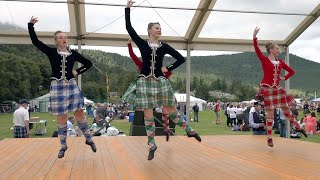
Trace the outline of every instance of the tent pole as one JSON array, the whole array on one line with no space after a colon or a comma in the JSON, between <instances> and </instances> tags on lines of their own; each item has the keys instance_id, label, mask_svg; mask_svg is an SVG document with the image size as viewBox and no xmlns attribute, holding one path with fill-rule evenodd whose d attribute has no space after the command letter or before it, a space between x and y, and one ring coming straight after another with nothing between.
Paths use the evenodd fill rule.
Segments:
<instances>
[{"instance_id":1,"label":"tent pole","mask_svg":"<svg viewBox=\"0 0 320 180\"><path fill-rule=\"evenodd\" d=\"M290 128L290 123L289 119L286 119L286 138L290 138L290 132L291 126ZM287 46L286 48L285 46L285 51L286 55L285 59L285 63L289 66L289 46ZM289 79L285 81L285 89L287 92L288 94L290 90L290 83ZM287 72L286 73L287 75Z\"/></svg>"},{"instance_id":2,"label":"tent pole","mask_svg":"<svg viewBox=\"0 0 320 180\"><path fill-rule=\"evenodd\" d=\"M81 75L82 74L78 75L77 79L78 77L78 86L81 91L82 89L82 80ZM78 40L78 52L80 55L82 50L81 47L81 40ZM81 63L78 63L78 68L80 68L82 66Z\"/></svg>"},{"instance_id":3,"label":"tent pole","mask_svg":"<svg viewBox=\"0 0 320 180\"><path fill-rule=\"evenodd\" d=\"M186 114L187 124L190 124L190 87L191 71L191 64L190 49L190 45L192 44L188 43L187 46L187 54L186 71Z\"/></svg>"}]
</instances>

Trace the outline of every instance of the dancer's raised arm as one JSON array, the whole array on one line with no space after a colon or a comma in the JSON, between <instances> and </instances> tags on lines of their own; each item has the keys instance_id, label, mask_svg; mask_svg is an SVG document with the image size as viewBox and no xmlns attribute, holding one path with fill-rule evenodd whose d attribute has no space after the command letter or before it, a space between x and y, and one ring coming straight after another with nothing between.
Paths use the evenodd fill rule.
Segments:
<instances>
[{"instance_id":1,"label":"dancer's raised arm","mask_svg":"<svg viewBox=\"0 0 320 180\"><path fill-rule=\"evenodd\" d=\"M49 47L45 44L39 40L35 32L34 28L34 24L38 22L39 20L35 17L32 16L28 24L28 29L31 40L34 45L40 50L44 53L48 55L50 51L50 47Z\"/></svg>"},{"instance_id":2,"label":"dancer's raised arm","mask_svg":"<svg viewBox=\"0 0 320 180\"><path fill-rule=\"evenodd\" d=\"M263 61L265 57L261 51L258 45L257 37L258 31L259 33L260 28L256 27L253 34L253 38L254 48L257 55L260 61Z\"/></svg>"},{"instance_id":3,"label":"dancer's raised arm","mask_svg":"<svg viewBox=\"0 0 320 180\"><path fill-rule=\"evenodd\" d=\"M130 0L128 0L127 5L127 7L125 9L125 15L126 27L127 31L132 39L139 48L144 42L144 40L140 38L140 37L136 32L132 26L131 24L130 15L130 8L131 8L133 3L135 3L134 1Z\"/></svg>"}]
</instances>

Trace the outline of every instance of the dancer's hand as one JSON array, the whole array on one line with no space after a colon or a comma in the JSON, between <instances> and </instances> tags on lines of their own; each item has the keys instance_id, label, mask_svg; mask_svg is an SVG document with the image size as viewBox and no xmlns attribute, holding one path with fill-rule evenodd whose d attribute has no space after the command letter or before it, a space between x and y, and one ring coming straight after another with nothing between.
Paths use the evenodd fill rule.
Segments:
<instances>
[{"instance_id":1,"label":"dancer's hand","mask_svg":"<svg viewBox=\"0 0 320 180\"><path fill-rule=\"evenodd\" d=\"M279 76L280 80L285 80L285 77L280 76L280 78Z\"/></svg>"},{"instance_id":2,"label":"dancer's hand","mask_svg":"<svg viewBox=\"0 0 320 180\"><path fill-rule=\"evenodd\" d=\"M29 22L30 23L34 24L38 22L39 21L36 16L35 18L32 16Z\"/></svg>"},{"instance_id":3,"label":"dancer's hand","mask_svg":"<svg viewBox=\"0 0 320 180\"><path fill-rule=\"evenodd\" d=\"M76 70L72 70L73 76L76 77L78 76L78 74Z\"/></svg>"},{"instance_id":4,"label":"dancer's hand","mask_svg":"<svg viewBox=\"0 0 320 180\"><path fill-rule=\"evenodd\" d=\"M127 43L127 44L131 44L132 40L130 37Z\"/></svg>"},{"instance_id":5,"label":"dancer's hand","mask_svg":"<svg viewBox=\"0 0 320 180\"><path fill-rule=\"evenodd\" d=\"M260 29L261 28L256 27L253 34L253 38L256 38L256 36L258 33Z\"/></svg>"},{"instance_id":6,"label":"dancer's hand","mask_svg":"<svg viewBox=\"0 0 320 180\"><path fill-rule=\"evenodd\" d=\"M131 0L127 0L127 8L131 8L132 6L135 2L136 1Z\"/></svg>"},{"instance_id":7,"label":"dancer's hand","mask_svg":"<svg viewBox=\"0 0 320 180\"><path fill-rule=\"evenodd\" d=\"M161 67L161 71L164 73L168 72L168 69L165 67Z\"/></svg>"},{"instance_id":8,"label":"dancer's hand","mask_svg":"<svg viewBox=\"0 0 320 180\"><path fill-rule=\"evenodd\" d=\"M263 123L259 123L259 127L265 127L265 124Z\"/></svg>"}]
</instances>

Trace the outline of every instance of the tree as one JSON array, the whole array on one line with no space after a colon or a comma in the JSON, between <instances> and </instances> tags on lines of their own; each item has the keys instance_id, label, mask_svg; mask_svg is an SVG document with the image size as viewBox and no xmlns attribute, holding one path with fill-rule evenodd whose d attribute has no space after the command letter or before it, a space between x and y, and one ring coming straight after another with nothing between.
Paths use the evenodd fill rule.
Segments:
<instances>
[{"instance_id":1,"label":"tree","mask_svg":"<svg viewBox=\"0 0 320 180\"><path fill-rule=\"evenodd\" d=\"M206 100L208 100L210 98L209 91L209 86L205 83L204 82L201 78L199 81L199 82L198 86L195 88L196 94L195 92L196 97Z\"/></svg>"},{"instance_id":2,"label":"tree","mask_svg":"<svg viewBox=\"0 0 320 180\"><path fill-rule=\"evenodd\" d=\"M84 96L88 98L89 99L101 99L100 88L99 89L99 84L93 81L88 81L90 82L83 83L82 88L82 89Z\"/></svg>"}]
</instances>

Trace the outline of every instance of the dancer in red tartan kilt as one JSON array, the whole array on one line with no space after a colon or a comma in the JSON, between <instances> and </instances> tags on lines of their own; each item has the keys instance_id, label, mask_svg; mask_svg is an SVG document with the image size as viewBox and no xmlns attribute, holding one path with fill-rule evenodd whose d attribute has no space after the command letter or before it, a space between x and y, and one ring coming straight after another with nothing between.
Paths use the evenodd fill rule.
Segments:
<instances>
[{"instance_id":1,"label":"dancer in red tartan kilt","mask_svg":"<svg viewBox=\"0 0 320 180\"><path fill-rule=\"evenodd\" d=\"M268 56L264 56L260 49L259 49L256 35L259 33L260 28L255 28L253 35L253 39L255 51L261 63L264 74L263 78L260 84L260 89L258 95L264 103L267 113L267 119L266 128L268 137L267 142L270 147L273 147L272 133L272 129L274 118L274 109L278 108L282 108L283 111L286 118L290 120L290 124L295 127L297 131L302 132L306 136L307 136L304 130L300 128L299 124L295 121L294 117L289 108L289 107L295 103L294 99L280 86L280 80L286 80L290 78L295 73L293 69L288 66L282 59L278 58L279 52L280 54L279 46L276 44L268 42L266 45ZM287 76L282 77L280 76L282 68L288 72Z\"/></svg>"}]
</instances>

